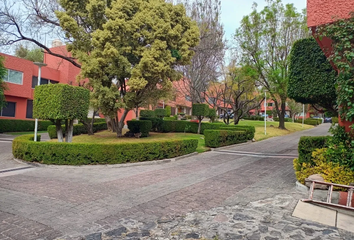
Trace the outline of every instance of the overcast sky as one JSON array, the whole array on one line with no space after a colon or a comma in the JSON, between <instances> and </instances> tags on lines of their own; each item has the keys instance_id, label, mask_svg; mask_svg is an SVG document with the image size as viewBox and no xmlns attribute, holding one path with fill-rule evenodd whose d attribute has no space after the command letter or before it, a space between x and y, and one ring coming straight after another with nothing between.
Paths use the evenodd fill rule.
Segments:
<instances>
[{"instance_id":1,"label":"overcast sky","mask_svg":"<svg viewBox=\"0 0 354 240\"><path fill-rule=\"evenodd\" d=\"M233 34L234 34L237 27L239 27L240 22L243 16L248 15L252 10L252 5L255 1L258 5L258 10L263 9L266 4L266 0L221 0L222 7L222 11L221 20L224 25L225 31L225 36L227 39L231 39ZM282 0L283 4L292 3L296 7L299 12L306 7L306 0Z\"/></svg>"}]
</instances>

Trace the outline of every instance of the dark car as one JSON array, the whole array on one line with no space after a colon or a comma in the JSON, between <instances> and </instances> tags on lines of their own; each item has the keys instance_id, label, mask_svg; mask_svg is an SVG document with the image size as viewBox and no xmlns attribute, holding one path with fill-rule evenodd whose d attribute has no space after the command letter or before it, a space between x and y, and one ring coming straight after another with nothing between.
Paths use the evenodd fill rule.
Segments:
<instances>
[{"instance_id":1,"label":"dark car","mask_svg":"<svg viewBox=\"0 0 354 240\"><path fill-rule=\"evenodd\" d=\"M330 117L325 117L324 119L324 123L332 123L332 118Z\"/></svg>"}]
</instances>

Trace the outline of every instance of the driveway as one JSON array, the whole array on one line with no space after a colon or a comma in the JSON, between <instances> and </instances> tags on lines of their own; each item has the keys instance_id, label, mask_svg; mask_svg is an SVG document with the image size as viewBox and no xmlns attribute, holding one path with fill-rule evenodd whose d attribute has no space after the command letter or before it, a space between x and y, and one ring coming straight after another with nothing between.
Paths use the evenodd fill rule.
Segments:
<instances>
[{"instance_id":1,"label":"driveway","mask_svg":"<svg viewBox=\"0 0 354 240\"><path fill-rule=\"evenodd\" d=\"M289 135L218 150L192 156L172 162L137 166L132 165L90 166L73 167L67 166L54 166L34 167L13 171L0 172L0 239L161 239L212 238L216 236L222 239L354 239L350 234L333 228L311 223L291 217L291 213L297 201L305 196L295 189L295 179L292 163L300 136L311 136L327 135L330 124L323 124L319 127ZM10 162L11 144L0 142L1 156L0 165ZM29 167L25 164L13 163L15 167Z\"/></svg>"}]
</instances>

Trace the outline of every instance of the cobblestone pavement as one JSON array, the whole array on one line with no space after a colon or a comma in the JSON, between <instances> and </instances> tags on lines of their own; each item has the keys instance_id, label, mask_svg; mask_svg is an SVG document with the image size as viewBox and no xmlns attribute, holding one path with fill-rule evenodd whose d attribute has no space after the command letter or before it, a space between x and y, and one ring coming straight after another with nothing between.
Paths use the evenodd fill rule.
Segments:
<instances>
[{"instance_id":1,"label":"cobblestone pavement","mask_svg":"<svg viewBox=\"0 0 354 240\"><path fill-rule=\"evenodd\" d=\"M217 239L354 239L353 235L336 229L290 217L297 200L305 197L293 187L295 180L291 158L282 158L242 156L219 152L208 152L173 162L138 166L126 165L69 167L71 166L51 166L34 168L30 171L22 172L15 175L5 175L0 172L0 239L182 239L195 238ZM229 148L230 152L235 151L266 152L274 154L294 153L300 135L325 135L330 125L323 126L286 136ZM12 150L5 145L4 149Z\"/></svg>"}]
</instances>

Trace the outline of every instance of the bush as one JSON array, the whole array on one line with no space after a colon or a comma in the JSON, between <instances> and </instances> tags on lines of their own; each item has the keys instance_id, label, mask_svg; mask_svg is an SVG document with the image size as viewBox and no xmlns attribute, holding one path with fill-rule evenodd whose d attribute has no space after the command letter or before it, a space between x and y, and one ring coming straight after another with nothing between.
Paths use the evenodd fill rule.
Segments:
<instances>
[{"instance_id":1,"label":"bush","mask_svg":"<svg viewBox=\"0 0 354 240\"><path fill-rule=\"evenodd\" d=\"M248 117L243 117L244 120L248 120L259 121L264 121L264 117L260 116L252 116Z\"/></svg>"},{"instance_id":2,"label":"bush","mask_svg":"<svg viewBox=\"0 0 354 240\"><path fill-rule=\"evenodd\" d=\"M336 124L340 122L339 121L338 117L332 117L332 124Z\"/></svg>"},{"instance_id":3,"label":"bush","mask_svg":"<svg viewBox=\"0 0 354 240\"><path fill-rule=\"evenodd\" d=\"M74 136L82 134L87 134L88 132L86 127L82 124L74 124L73 129L73 136ZM106 122L98 121L100 122L95 122L93 125L93 131L94 133L102 130L107 130L107 126ZM50 125L52 126L48 126L47 130L50 138L53 139L57 138L56 126L54 125ZM62 128L65 129L65 125L62 125ZM62 134L65 135L65 133Z\"/></svg>"},{"instance_id":4,"label":"bush","mask_svg":"<svg viewBox=\"0 0 354 240\"><path fill-rule=\"evenodd\" d=\"M17 132L34 131L35 125L35 121L31 120L16 120L0 119L0 133L7 132ZM38 121L38 131L43 131L47 130L48 126L54 124L50 121Z\"/></svg>"},{"instance_id":5,"label":"bush","mask_svg":"<svg viewBox=\"0 0 354 240\"><path fill-rule=\"evenodd\" d=\"M189 122L185 121L180 121L176 120L172 121L167 120L165 121L164 119L162 126L162 132L184 132L188 124L189 126Z\"/></svg>"},{"instance_id":6,"label":"bush","mask_svg":"<svg viewBox=\"0 0 354 240\"><path fill-rule=\"evenodd\" d=\"M90 91L82 87L78 87L65 84L50 84L48 85L44 85L36 86L34 92L33 113L34 117L41 119L57 120L76 119L83 119L87 117L88 113L89 105Z\"/></svg>"},{"instance_id":7,"label":"bush","mask_svg":"<svg viewBox=\"0 0 354 240\"><path fill-rule=\"evenodd\" d=\"M313 164L311 155L314 150L327 147L328 143L330 137L328 136L310 137L304 136L300 138L300 140L298 145L299 161L298 159L299 163L300 164L304 163Z\"/></svg>"},{"instance_id":8,"label":"bush","mask_svg":"<svg viewBox=\"0 0 354 240\"><path fill-rule=\"evenodd\" d=\"M220 129L221 130L206 130L204 131L205 139L205 145L208 147L216 148L218 147L230 145L245 142L247 141L247 135L245 131L224 130Z\"/></svg>"},{"instance_id":9,"label":"bush","mask_svg":"<svg viewBox=\"0 0 354 240\"><path fill-rule=\"evenodd\" d=\"M209 115L205 116L209 118L211 122L214 122L217 117L216 110L212 108L208 110L208 114Z\"/></svg>"},{"instance_id":10,"label":"bush","mask_svg":"<svg viewBox=\"0 0 354 240\"><path fill-rule=\"evenodd\" d=\"M164 109L158 108L154 110L155 116L162 119L166 114L166 110Z\"/></svg>"},{"instance_id":11,"label":"bush","mask_svg":"<svg viewBox=\"0 0 354 240\"><path fill-rule=\"evenodd\" d=\"M175 116L171 117L164 117L163 121L164 120L171 121L177 120Z\"/></svg>"},{"instance_id":12,"label":"bush","mask_svg":"<svg viewBox=\"0 0 354 240\"><path fill-rule=\"evenodd\" d=\"M185 115L185 118L188 120L192 119L192 116L190 115Z\"/></svg>"},{"instance_id":13,"label":"bush","mask_svg":"<svg viewBox=\"0 0 354 240\"><path fill-rule=\"evenodd\" d=\"M170 117L171 115L172 110L170 106L166 106L165 108L166 112L165 113L165 117Z\"/></svg>"},{"instance_id":14,"label":"bush","mask_svg":"<svg viewBox=\"0 0 354 240\"><path fill-rule=\"evenodd\" d=\"M162 159L171 158L195 152L199 141L195 139L175 140L150 142L142 143L106 144L84 143L69 143L47 142L33 142L33 135L24 135L14 139L13 144L13 155L17 158L27 161L38 162L45 164L77 165L98 164L114 164L132 162L138 162Z\"/></svg>"},{"instance_id":15,"label":"bush","mask_svg":"<svg viewBox=\"0 0 354 240\"><path fill-rule=\"evenodd\" d=\"M151 110L141 110L140 113L140 117L147 118L154 118L155 116L155 112Z\"/></svg>"},{"instance_id":16,"label":"bush","mask_svg":"<svg viewBox=\"0 0 354 240\"><path fill-rule=\"evenodd\" d=\"M309 118L304 120L304 124L316 126L321 124L322 123L322 119L313 119ZM296 122L298 123L302 123L302 119L297 119Z\"/></svg>"},{"instance_id":17,"label":"bush","mask_svg":"<svg viewBox=\"0 0 354 240\"><path fill-rule=\"evenodd\" d=\"M284 121L287 122L292 122L292 118L285 118ZM273 118L273 120L279 122L279 118ZM263 120L264 120L264 119L263 118Z\"/></svg>"},{"instance_id":18,"label":"bush","mask_svg":"<svg viewBox=\"0 0 354 240\"><path fill-rule=\"evenodd\" d=\"M304 184L305 183L305 179L314 174L321 174L325 181L339 184L348 185L354 182L354 172L349 167L345 166L341 166L340 164L332 162L326 156L327 148L318 149L313 152L311 158L311 162L300 163L299 159L294 159L294 166L296 177L298 181Z\"/></svg>"},{"instance_id":19,"label":"bush","mask_svg":"<svg viewBox=\"0 0 354 240\"><path fill-rule=\"evenodd\" d=\"M152 122L148 120L136 120L132 121L127 121L129 131L135 134L136 133L141 133L141 137L148 137L150 132L152 128Z\"/></svg>"},{"instance_id":20,"label":"bush","mask_svg":"<svg viewBox=\"0 0 354 240\"><path fill-rule=\"evenodd\" d=\"M140 120L147 120L152 122L152 127L151 131L158 132L162 132L162 129L163 119L159 118L153 118L141 117Z\"/></svg>"},{"instance_id":21,"label":"bush","mask_svg":"<svg viewBox=\"0 0 354 240\"><path fill-rule=\"evenodd\" d=\"M192 114L193 116L202 117L207 116L209 112L209 106L206 104L193 104L192 107Z\"/></svg>"}]
</instances>

